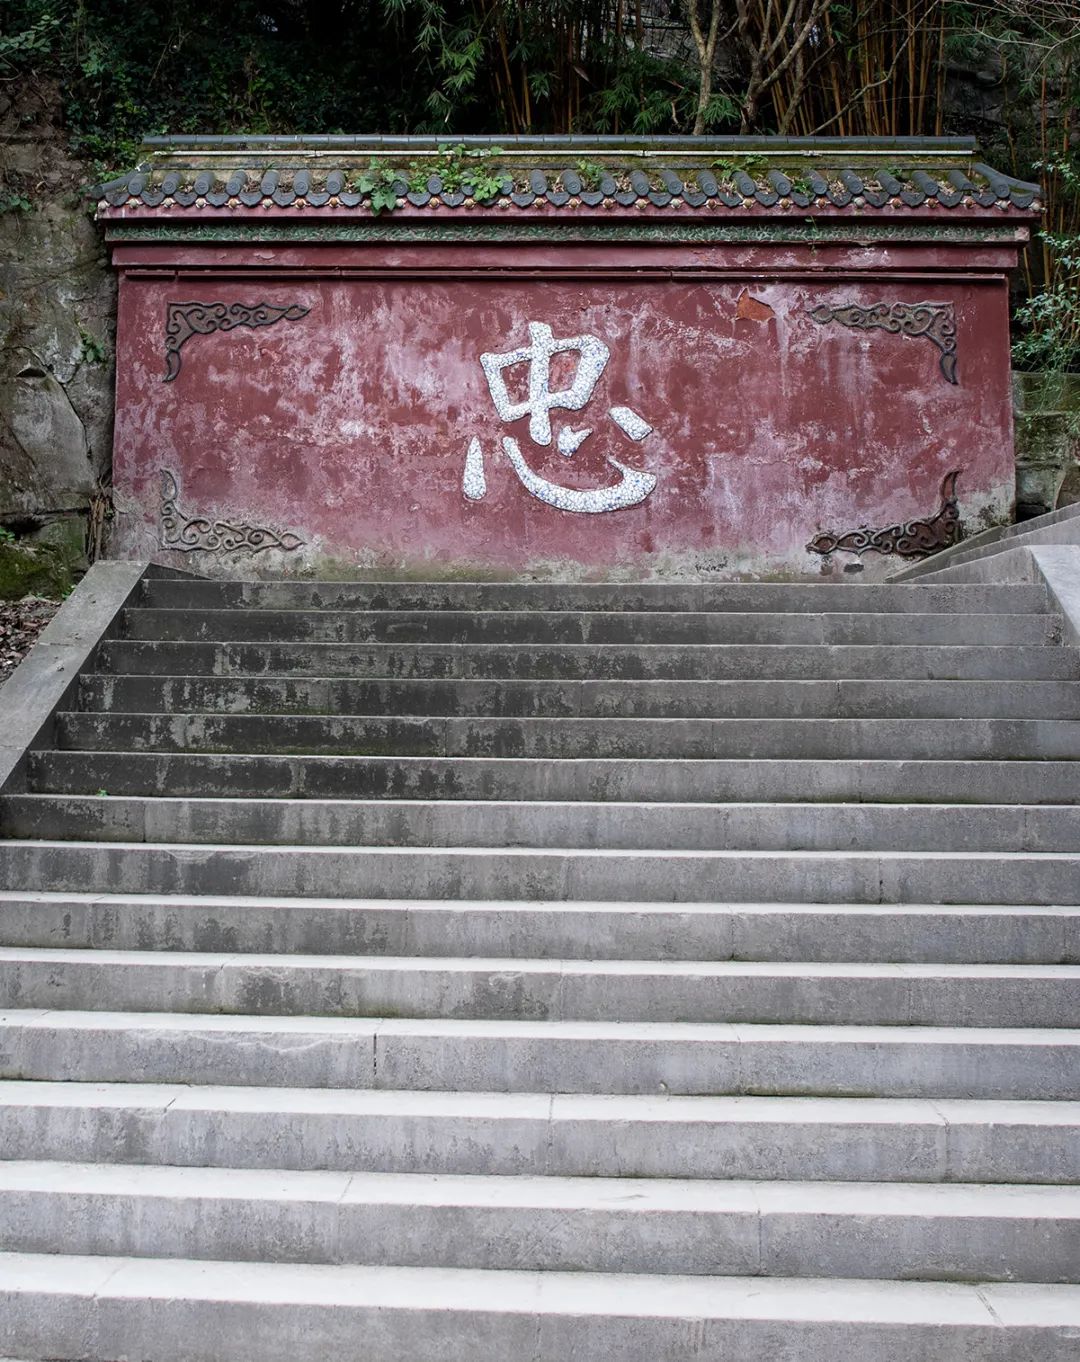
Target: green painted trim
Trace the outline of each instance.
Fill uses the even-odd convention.
[[[664,245],[747,243],[821,243],[926,242],[962,244],[1020,244],[1015,223],[962,224],[810,221],[803,223],[628,223],[610,224],[564,223],[531,223],[331,221],[323,218],[315,222],[184,222],[173,219],[168,222],[146,223],[111,220],[105,222],[107,242],[217,243],[226,241],[295,244],[346,242],[438,243],[659,243]]]

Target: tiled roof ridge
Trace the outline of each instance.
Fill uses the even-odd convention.
[[[839,167],[810,163],[803,168],[770,166],[764,156],[735,161],[717,158],[710,167],[673,164],[595,165],[585,162],[559,169],[477,166],[480,180],[501,176],[498,191],[477,197],[466,168],[449,187],[424,165],[386,167],[398,175],[391,187],[398,207],[555,207],[641,206],[737,209],[758,207],[917,208],[928,203],[947,208],[1038,208],[1040,186],[1015,179],[977,161],[921,167]],[[371,211],[372,189],[360,186],[366,165],[241,168],[172,166],[149,163],[89,191],[107,208],[134,204],[188,208],[337,206]]]

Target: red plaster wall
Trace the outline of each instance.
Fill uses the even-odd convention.
[[[117,249],[122,270],[115,456],[119,553],[160,556],[161,469],[177,476],[183,513],[290,530],[305,542],[291,554],[165,556],[204,571],[358,570],[375,572],[650,576],[821,573],[821,559],[805,547],[819,533],[933,515],[943,474],[960,468],[959,503],[970,530],[1010,512],[1013,477],[1006,285],[1002,261],[989,251],[978,269],[956,267],[955,255],[890,256],[880,248],[824,262],[803,248],[755,249],[722,269],[697,250],[667,262],[629,247],[572,251],[573,270],[530,272],[528,256],[509,250],[482,270],[427,269],[404,250],[363,257],[346,247],[194,250],[175,276],[155,271],[155,250]],[[588,406],[581,412],[552,411],[552,426],[594,427],[572,458],[531,444],[527,417],[505,426],[495,412],[478,356],[525,346],[530,321],[549,323],[558,338],[589,332],[607,343],[611,358]],[[952,302],[958,323],[958,385],[946,382],[930,340],[814,323],[812,306],[884,302]],[[657,475],[656,490],[639,506],[592,515],[557,510],[527,493],[501,450],[502,435],[514,435],[535,472],[564,485],[592,489],[618,480],[604,455]],[[306,318],[188,339],[176,381],[164,383],[166,305],[190,300],[303,305]],[[486,451],[487,496],[473,503],[461,491],[466,449],[476,435]],[[606,414],[611,405],[631,406],[655,428],[640,445],[627,439]],[[871,576],[899,564],[866,557]],[[568,374],[577,357],[567,356],[552,374]]]

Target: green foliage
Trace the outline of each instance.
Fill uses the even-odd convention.
[[[601,134],[622,131],[643,135],[684,130],[692,125],[696,106],[696,90],[684,65],[671,59],[662,58],[612,38],[604,46],[602,59],[607,78],[589,101],[590,124]],[[722,103],[719,99],[711,102],[709,111],[714,117],[706,123],[710,131],[726,120],[717,117]]]
[[[80,339],[80,345],[79,362],[95,365],[103,363],[108,357],[108,350],[104,343],[83,327],[80,323],[76,323]]]
[[[233,0],[226,9],[215,0],[160,0],[153,4],[135,4],[128,0],[3,0],[0,76],[15,78],[33,73],[56,81],[63,89],[65,122],[75,153],[92,164],[98,178],[134,166],[145,134],[326,133],[415,129],[425,121],[426,88],[417,79],[411,37],[388,24],[383,0]]]
[[[394,211],[401,195],[408,191],[420,192],[426,189],[429,179],[435,175],[439,178],[445,191],[452,193],[465,192],[481,203],[495,198],[502,192],[506,176],[491,158],[502,154],[500,148],[471,149],[462,144],[439,146],[438,156],[411,163],[407,174],[392,167],[374,162],[352,182],[352,189],[368,196],[372,212],[377,216],[384,211]]]
[[[1080,233],[1045,231],[1039,234],[1048,260],[1047,284],[1034,292],[1015,310],[1014,320],[1018,333],[1012,348],[1014,365],[1019,369],[1032,371],[1069,372],[1080,370]],[[1055,157],[1034,167],[1054,181],[1059,195],[1070,203],[1080,203],[1080,167],[1069,157]]]
[[[579,176],[585,189],[589,191],[597,190],[605,175],[604,167],[597,163],[584,160],[578,160],[576,168]]]
[[[0,76],[11,75],[48,57],[51,52],[60,27],[60,20],[47,8],[32,16],[27,26],[7,34],[0,33]]]
[[[440,179],[445,190],[452,193],[465,192],[480,202],[496,198],[502,191],[505,175],[493,160],[502,154],[502,148],[469,148],[462,144],[440,145],[437,157],[415,162],[410,166],[408,182],[410,189],[418,191],[425,189],[429,178],[435,175]]]
[[[15,533],[5,527],[0,527],[0,544],[4,544],[13,543],[16,538]]]
[[[353,183],[353,187],[357,192],[370,195],[371,212],[377,217],[382,211],[392,211],[397,205],[398,187],[401,183],[401,177],[398,172],[387,166],[380,166],[372,161],[367,171],[358,176]]]
[[[723,181],[732,181],[735,175],[740,172],[744,173],[754,180],[760,180],[769,167],[765,158],[760,156],[750,156],[748,157],[716,160],[712,163],[712,167]]]
[[[14,189],[0,188],[0,215],[12,212],[29,213],[32,209],[33,205],[23,192]]]

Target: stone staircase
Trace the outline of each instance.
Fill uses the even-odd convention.
[[[510,1362],[684,1362],[1077,1362],[1080,1343],[1080,666],[1040,585],[552,585],[239,583],[147,578],[116,635],[100,643],[69,707],[0,811],[0,1354],[94,1362]]]

